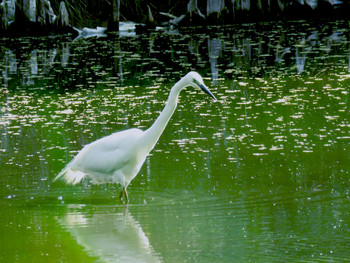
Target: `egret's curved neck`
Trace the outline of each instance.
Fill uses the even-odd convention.
[[[142,147],[148,152],[152,150],[164,130],[175,110],[177,106],[178,98],[180,92],[184,86],[181,79],[173,86],[171,90],[165,107],[151,127],[145,131],[142,140]]]

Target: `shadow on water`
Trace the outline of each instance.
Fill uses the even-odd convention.
[[[84,39],[73,42],[69,37],[2,39],[0,103],[0,174],[1,239],[6,240],[0,250],[0,261],[8,262],[37,260],[86,262],[132,260],[146,262],[217,262],[326,261],[343,262],[349,260],[349,150],[349,28],[346,22],[306,25],[302,22],[276,23],[215,27],[207,34],[188,31],[157,31],[142,35]],[[181,93],[178,108],[155,148],[129,188],[131,202],[128,208],[118,203],[118,187],[113,185],[95,186],[86,185],[66,186],[60,182],[52,183],[52,179],[84,145],[113,132],[133,127],[144,129],[151,125],[163,107],[169,90],[176,80],[193,68],[200,72],[220,103],[211,103],[193,89],[188,88]]]

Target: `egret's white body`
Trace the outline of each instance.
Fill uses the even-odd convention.
[[[215,100],[214,95],[206,88],[200,75],[195,72],[190,72],[173,86],[171,90],[165,107],[159,116],[151,127],[145,131],[135,128],[117,132],[86,145],[64,169],[56,176],[54,180],[61,178],[65,180],[67,184],[76,184],[85,178],[89,178],[93,184],[108,183],[119,183],[123,190],[120,197],[124,194],[128,203],[128,197],[126,189],[129,184],[139,171],[149,153],[155,145],[176,108],[180,91],[187,86],[199,87],[208,94]]]

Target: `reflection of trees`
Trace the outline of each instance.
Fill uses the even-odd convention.
[[[230,78],[236,78],[241,76],[258,77],[274,74],[301,74],[306,71],[318,71],[317,65],[324,62],[326,58],[339,51],[339,46],[346,47],[346,36],[340,31],[314,29],[310,32],[302,32],[297,24],[282,28],[276,23],[275,25],[259,26],[258,32],[248,26],[244,28],[227,30],[227,34],[212,34],[207,41],[207,34],[175,33],[155,33],[135,37],[121,38],[116,41],[107,38],[84,40],[72,43],[66,42],[42,49],[32,44],[24,42],[19,46],[10,45],[0,58],[4,65],[0,68],[5,82],[9,80],[9,74],[21,80],[24,85],[34,85],[38,80],[50,75],[46,81],[47,85],[67,89],[74,89],[82,86],[89,87],[97,81],[107,80],[112,77],[120,77],[127,86],[129,78],[134,82],[136,78],[151,84],[155,76],[163,73],[173,81],[181,76],[176,72],[185,72],[191,69],[201,69],[201,71],[210,71],[214,81],[223,75]],[[317,56],[318,62],[313,61]]]
[[[209,59],[211,67],[212,78],[215,85],[217,82],[219,73],[218,72],[218,68],[217,62],[218,64],[218,58],[220,57],[223,46],[222,48],[223,42],[221,39],[209,39],[208,43],[208,47]]]
[[[49,45],[44,49],[35,48],[35,43],[25,43],[27,42],[16,45],[11,45],[5,52],[2,58],[3,62],[1,68],[0,66],[5,84],[14,80],[19,82],[21,86],[27,86],[34,85],[43,78],[48,77],[52,69],[56,67],[66,67],[70,55],[67,43],[63,43],[58,45]]]

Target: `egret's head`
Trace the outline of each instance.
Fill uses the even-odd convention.
[[[189,85],[195,88],[199,88],[213,98],[215,102],[217,100],[215,97],[209,90],[205,85],[201,76],[196,72],[192,71],[193,72],[189,72],[185,77],[189,81]]]

